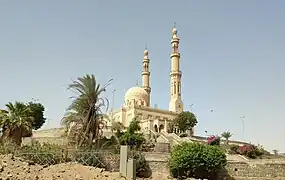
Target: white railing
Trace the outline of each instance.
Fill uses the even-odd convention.
[[[180,140],[181,142],[181,139],[178,135],[174,133],[170,133],[170,134],[175,140],[179,142]]]
[[[167,141],[168,142],[170,142],[166,135],[162,132],[158,134],[161,136],[159,137],[161,137]]]
[[[173,144],[179,145],[180,143],[178,142],[180,141],[176,139],[178,138],[173,137],[171,133],[168,133],[162,132],[163,135],[169,139],[169,137],[171,137],[173,142],[175,143]],[[180,138],[180,137],[179,136],[179,138]]]

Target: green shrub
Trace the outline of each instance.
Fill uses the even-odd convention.
[[[151,170],[149,165],[145,158],[145,156],[140,152],[134,151],[129,152],[131,153],[130,157],[134,158],[136,161],[136,176],[139,177],[143,178],[147,178],[151,176]]]
[[[189,177],[200,178],[211,178],[216,175],[217,171],[225,167],[226,163],[226,155],[219,147],[196,143],[183,143],[183,144],[176,146],[171,153],[171,156],[169,160],[169,166],[171,175],[175,178],[185,178]]]
[[[19,150],[19,146],[17,145],[13,142],[7,142],[3,143],[0,143],[0,154],[13,154]]]
[[[117,136],[120,140],[120,144],[123,145],[128,145],[132,148],[130,149],[136,149],[140,148],[145,141],[146,141],[143,134],[139,132],[141,128],[139,123],[141,122],[135,118],[130,122],[129,126],[126,131],[122,133],[117,135]]]
[[[34,143],[28,145],[22,146],[19,150],[16,155],[21,157],[24,159],[32,161],[35,163],[43,165],[52,165],[67,161],[65,158],[63,149],[60,145],[52,144],[45,143],[41,144],[38,142],[32,142]]]
[[[127,131],[128,132],[126,132],[121,136],[120,137],[120,144],[123,145],[128,145],[132,148],[136,148],[136,149],[140,148],[145,141],[146,141],[143,135],[144,134],[138,133],[131,133]]]

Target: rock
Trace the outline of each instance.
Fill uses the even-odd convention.
[[[4,166],[0,165],[0,172],[3,172],[4,170]]]
[[[35,162],[33,161],[28,161],[28,165],[35,165]]]

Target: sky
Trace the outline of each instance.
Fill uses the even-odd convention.
[[[0,2],[0,108],[4,108],[6,103],[17,101],[27,102],[33,99],[38,99],[46,108],[45,116],[49,119],[43,128],[59,127],[61,119],[71,101],[69,97],[74,95],[66,89],[73,80],[86,74],[94,74],[100,84],[104,84],[111,78],[115,79],[104,95],[112,101],[112,90],[115,89],[113,107],[120,108],[123,104],[125,92],[131,87],[136,85],[137,80],[141,82],[141,67],[144,49],[147,44],[151,61],[151,105],[157,104],[158,108],[168,109],[170,94],[170,42],[173,23],[176,22],[180,44],[182,80],[182,97],[184,104],[184,110],[192,110],[198,119],[198,124],[195,130],[198,135],[220,134],[224,131],[229,131],[233,133],[232,139],[259,143],[269,150],[277,149],[285,152],[284,112],[285,102],[285,70],[285,49],[285,1],[281,0],[269,1],[265,0],[215,1],[192,1],[188,0],[174,1],[167,0],[161,1],[132,1],[60,0],[39,1],[35,0],[24,1],[10,0]],[[242,124],[242,116],[246,116]]]

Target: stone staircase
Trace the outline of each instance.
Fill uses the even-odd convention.
[[[172,148],[176,145],[178,145],[184,142],[192,142],[189,138],[185,137],[182,138],[177,135],[174,133],[161,132],[160,134],[166,138],[166,140],[167,138],[170,144],[171,149]]]

